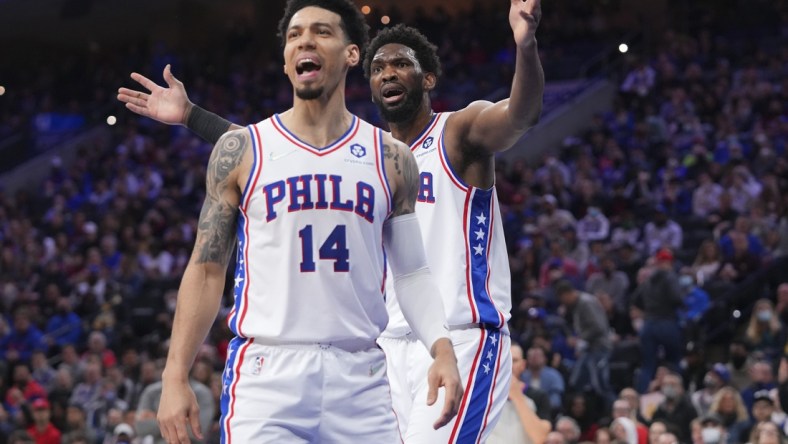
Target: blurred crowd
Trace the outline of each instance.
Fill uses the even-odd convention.
[[[555,424],[548,443],[606,442],[647,443],[784,442],[788,423],[782,407],[788,403],[788,362],[785,357],[788,314],[788,63],[787,33],[769,38],[705,26],[694,33],[665,32],[653,53],[633,60],[618,80],[621,89],[613,109],[595,118],[587,132],[570,136],[538,165],[498,162],[497,183],[510,255],[513,290],[512,331],[516,372],[537,414]],[[204,187],[204,170],[211,147],[179,127],[167,127],[125,114],[109,136],[99,135],[82,143],[76,162],[67,168],[54,157],[49,174],[37,189],[0,196],[0,443],[159,443],[155,415],[179,280],[190,255]],[[260,57],[246,28],[233,32],[222,53],[192,53],[157,44],[52,67],[24,90],[0,102],[0,138],[30,125],[36,115],[50,111],[74,113],[95,121],[132,69],[153,76],[171,62],[178,77],[194,79],[186,85],[193,101],[240,124],[259,121],[292,101],[276,57]],[[502,11],[475,10],[458,18],[439,13],[407,18],[438,43],[446,74],[433,102],[437,110],[455,109],[510,83],[513,51]],[[564,16],[546,14],[540,33],[548,76],[561,77],[569,56],[581,53],[632,26],[630,16],[610,4],[592,7],[587,1],[569,15],[569,2],[554,3]],[[191,372],[208,442],[217,442],[221,375],[229,333],[222,312]],[[359,69],[348,80],[348,107],[365,119],[379,122]],[[69,99],[56,85],[73,85],[81,99]],[[212,66],[230,66],[222,78]],[[501,32],[473,33],[474,26]]]

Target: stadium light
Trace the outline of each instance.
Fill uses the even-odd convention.
[[[624,43],[621,43],[618,48],[619,51],[623,54],[628,52],[628,45]]]
[[[112,115],[111,115],[107,117],[106,121],[108,125],[113,126],[117,121],[116,117]]]
[[[362,6],[361,11],[364,15],[366,15],[370,14],[371,10],[371,7],[367,5],[363,5],[365,6]]]
[[[385,15],[381,17],[381,23],[384,25],[388,25],[390,22],[390,17],[386,15]]]

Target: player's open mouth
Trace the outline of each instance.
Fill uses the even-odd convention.
[[[316,77],[322,66],[317,59],[309,58],[305,58],[298,61],[296,65],[296,74],[300,80],[307,80]]]
[[[401,85],[397,84],[385,84],[381,89],[381,96],[384,103],[389,105],[393,105],[398,103],[402,101],[405,97],[406,92],[405,88]]]

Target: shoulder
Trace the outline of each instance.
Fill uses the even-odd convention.
[[[388,132],[382,131],[382,137],[384,152],[385,157],[388,158],[396,154],[400,154],[409,153],[410,151],[409,147],[404,143],[396,139]]]

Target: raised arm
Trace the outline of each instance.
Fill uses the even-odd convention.
[[[189,372],[198,349],[205,339],[217,315],[225,282],[226,269],[234,247],[240,192],[238,178],[250,144],[246,131],[235,131],[222,136],[213,151],[207,168],[206,195],[199,219],[194,249],[180,286],[166,364],[162,377],[163,386],[158,418],[163,437],[169,443],[189,443],[186,428],[187,420],[195,436],[202,440],[199,423],[199,409],[194,393],[189,385]]]
[[[451,118],[451,130],[459,142],[456,147],[471,147],[492,153],[509,149],[530,128],[538,122],[541,112],[544,87],[544,74],[539,57],[535,34],[541,15],[541,0],[511,0],[509,19],[516,45],[516,65],[509,98],[495,103],[484,101],[474,102],[464,109],[455,113]]]
[[[169,125],[184,125],[200,137],[211,143],[215,144],[224,133],[242,128],[215,114],[207,111],[194,104],[189,100],[184,84],[171,73],[171,68],[169,64],[163,70],[163,77],[168,87],[164,88],[139,73],[132,73],[130,77],[150,92],[134,90],[122,87],[118,91],[117,99],[125,104],[126,108],[137,114],[150,118]]]
[[[441,294],[428,268],[419,224],[414,211],[418,188],[418,170],[415,159],[407,146],[386,135],[384,141],[385,166],[393,195],[393,213],[384,225],[384,244],[389,258],[398,302],[408,323],[421,342],[426,346],[434,360],[428,372],[428,383],[429,387],[427,405],[437,402],[439,386],[445,388],[444,408],[434,425],[436,429],[445,425],[457,414],[463,391],[460,381],[456,358],[449,335]]]

